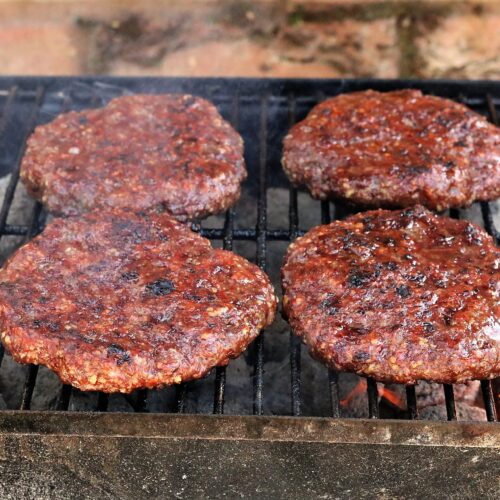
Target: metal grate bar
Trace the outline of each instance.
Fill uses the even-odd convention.
[[[21,162],[26,148],[26,141],[35,126],[44,94],[44,88],[38,88],[37,97],[34,108],[30,117],[28,131],[23,139],[23,143],[18,155],[12,175],[8,190],[12,187],[12,192],[7,206],[5,204],[2,208],[2,215],[4,206],[6,206],[5,219],[0,215],[0,223],[6,220],[14,195],[19,178]],[[31,406],[31,402],[39,369],[38,365],[29,365],[20,406],[20,410],[29,410]],[[31,219],[27,233],[23,241],[26,242],[38,233],[43,226],[43,221],[39,220],[43,216],[41,203],[36,202],[33,210]]]
[[[223,414],[224,412],[225,393],[226,377],[226,366],[217,366],[216,369],[215,379],[214,386],[214,399],[213,414]]]
[[[500,234],[495,227],[494,223],[493,216],[489,202],[481,202],[481,210],[485,228],[488,233],[491,234],[498,244],[500,240]]]
[[[216,367],[216,370],[214,388],[214,400],[213,413],[218,414],[223,414],[224,410],[226,375],[226,366]],[[225,236],[223,242],[223,248],[227,250],[232,250],[233,244],[232,233],[234,225],[234,210],[230,209],[226,214],[225,223]]]
[[[414,420],[418,418],[418,411],[416,395],[416,389],[415,385],[406,385],[406,393],[407,407],[408,417],[410,420]]]
[[[447,415],[448,420],[457,420],[454,394],[453,385],[449,384],[443,384],[443,387],[445,396],[445,400]],[[449,210],[449,217],[456,219],[460,219],[460,213],[458,209],[453,208]]]
[[[290,359],[291,381],[291,410],[293,416],[301,416],[301,341],[290,329]],[[290,186],[289,191],[289,239],[291,243],[296,238],[298,233],[299,216],[298,213],[298,193],[296,187]],[[290,129],[296,121],[296,103],[294,94],[288,95],[288,123]]]
[[[109,402],[109,395],[105,393],[101,392],[98,393],[98,394],[96,410],[99,412],[106,412],[108,408]]]
[[[482,394],[488,421],[495,421],[499,419],[500,415],[497,414],[497,408],[495,402],[495,392],[493,389],[493,381],[489,380],[481,381]],[[497,244],[500,242],[500,234],[495,226],[490,204],[485,201],[480,204],[485,229],[495,240]],[[487,94],[486,101],[490,117],[490,121],[499,127],[499,122],[495,104],[491,95]]]
[[[453,385],[449,384],[443,384],[444,391],[446,404],[447,417],[448,421],[457,420],[457,419],[454,394]]]
[[[213,413],[218,414],[223,414],[224,410],[226,375],[226,367],[216,367],[214,398],[214,404]],[[234,210],[230,209],[226,214],[224,231],[225,235],[223,241],[223,248],[230,251],[233,247],[234,214]]]
[[[0,235],[24,236],[26,235],[28,230],[27,226],[23,225],[12,225],[6,224],[4,225],[4,229]]]
[[[17,87],[12,87],[9,91],[7,99],[3,107],[2,112],[0,119],[0,139],[4,135],[7,123],[7,117],[16,97]],[[1,217],[0,222],[1,220],[0,228],[5,229],[8,210],[10,208],[10,204],[5,210],[5,215]],[[4,349],[3,344],[0,343],[0,367],[3,360],[5,350]],[[2,216],[6,205],[4,198],[4,202],[2,208]],[[0,238],[5,234],[6,234],[4,230],[0,232]],[[12,191],[12,199],[13,195],[14,191]]]
[[[36,382],[39,366],[37,365],[28,365],[28,372],[25,383],[24,387],[20,406],[19,410],[29,410],[31,406],[31,402]]]
[[[39,366],[31,364],[28,367],[28,372],[25,383],[20,407],[21,410],[29,410],[31,406],[31,402],[36,382]],[[42,209],[42,205],[38,202],[36,202],[34,207],[30,224],[30,229],[27,236],[25,237],[24,242],[26,242],[39,232],[40,232],[43,226],[43,221],[44,215]]]
[[[494,421],[498,419],[495,402],[493,386],[493,381],[489,380],[481,381],[482,394],[488,421]],[[493,217],[490,206],[488,202],[481,202],[481,210],[485,228],[488,233],[491,234],[498,244],[499,240],[499,235],[494,225]]]
[[[481,380],[481,386],[484,404],[487,417],[487,420],[493,422],[498,419],[496,409],[493,389],[492,384],[490,380]]]
[[[36,98],[32,112],[28,120],[28,127],[25,133],[21,147],[16,159],[9,183],[4,196],[2,207],[0,211],[0,237],[3,236],[9,211],[12,203],[19,178],[21,162],[26,148],[26,142],[36,124],[36,122],[44,94],[44,89],[40,86],[37,90]],[[25,235],[27,236],[29,232],[29,228],[27,226]]]
[[[301,340],[290,330],[290,357],[291,379],[291,405],[292,415],[297,416],[301,416]],[[295,240],[296,228],[296,224],[298,223],[297,208],[297,192],[295,188],[290,188],[290,241]]]
[[[486,99],[488,110],[490,116],[490,120],[496,125],[498,126],[499,124],[498,116],[493,98],[490,94],[487,94]]]
[[[331,406],[331,416],[334,418],[340,418],[340,400],[339,377],[338,373],[332,370],[329,370],[328,378],[329,382],[329,390]],[[321,203],[321,224],[328,224],[332,221],[331,207],[329,201],[323,200]],[[334,211],[333,217],[335,217],[335,209]]]
[[[0,139],[4,135],[8,121],[7,119],[11,108],[14,102],[17,95],[18,89],[15,85],[9,89],[6,101],[1,112],[0,123]]]
[[[214,387],[214,399],[213,414],[223,414],[224,412],[226,377],[226,366],[216,368]],[[223,249],[231,251],[233,248],[234,216],[234,209],[230,208],[226,213],[223,238]],[[239,93],[236,93],[232,101],[231,120],[233,126],[237,131],[239,127],[240,106],[239,99]]]
[[[66,411],[68,410],[72,393],[72,387],[69,385],[63,384],[59,393],[55,409],[59,411]]]
[[[267,223],[267,163],[268,119],[268,97],[266,93],[261,99],[260,109],[259,146],[259,187],[257,217],[257,250],[256,255],[257,265],[266,272],[267,233],[266,235]],[[262,331],[254,343],[255,361],[254,365],[253,406],[253,413],[257,415],[263,415],[263,397],[264,345],[264,331]]]
[[[149,391],[146,389],[141,389],[137,391],[136,398],[136,403],[133,409],[137,412],[143,412],[147,411],[148,393]]]
[[[377,384],[375,380],[371,378],[368,378],[367,381],[368,406],[369,410],[369,417],[375,419],[379,418],[379,405],[378,403],[379,397]]]
[[[331,416],[334,418],[340,418],[340,399],[339,380],[339,376],[337,372],[330,369],[328,374],[329,386],[329,390],[331,406]],[[331,220],[330,202],[326,200],[322,200],[320,205],[321,207],[321,224],[329,224]]]
[[[175,386],[175,390],[176,412],[178,413],[184,413],[185,411],[185,403],[187,390],[187,386],[186,382],[181,384]]]
[[[109,394],[101,392],[98,392],[96,407],[96,411],[101,412],[105,412],[108,410],[109,402]],[[97,107],[101,102],[100,97],[94,92],[91,97],[90,102],[90,107],[93,108]],[[71,98],[65,94],[64,104],[63,102],[62,111],[67,112],[72,104]],[[134,408],[135,411],[139,411],[138,410]]]
[[[56,409],[62,411],[67,411],[71,400],[72,392],[72,387],[67,384],[63,384],[60,391],[57,404]],[[70,97],[65,93],[62,104],[61,109],[63,113],[69,111],[72,103]]]
[[[328,374],[329,378],[329,390],[331,406],[331,416],[334,418],[340,418],[340,404],[339,381],[339,374],[335,371],[329,370]]]
[[[195,224],[194,229],[204,237],[211,240],[223,240],[225,236],[224,229],[216,228],[201,228]],[[254,228],[235,228],[233,234],[233,240],[246,241],[255,241],[257,234],[257,230]],[[263,231],[268,241],[289,241],[289,230],[285,229],[273,229]],[[22,236],[27,235],[28,227],[23,225],[13,225],[5,224],[2,234],[7,235]],[[305,235],[305,231],[297,230],[297,237]]]

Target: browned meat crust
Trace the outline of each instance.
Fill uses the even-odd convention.
[[[238,356],[258,334],[261,329],[273,320],[277,299],[267,276],[255,265],[230,252],[212,248],[208,241],[174,220],[165,212],[151,211],[142,215],[115,209],[104,213],[91,212],[79,218],[55,219],[43,233],[14,254],[0,273],[0,317],[3,342],[16,361],[46,365],[57,373],[62,381],[84,390],[98,390],[108,392],[129,392],[137,388],[151,388],[202,377],[213,367],[226,364],[230,358]]]
[[[31,194],[44,203],[51,212],[61,215],[72,215],[96,208],[116,207],[143,210],[161,203],[179,219],[202,217],[225,210],[234,204],[239,197],[241,181],[247,177],[243,157],[243,143],[241,137],[220,115],[215,107],[206,100],[191,95],[167,95],[135,95],[116,98],[103,108],[62,114],[49,124],[37,127],[29,139],[26,153],[22,163],[21,178]]]
[[[419,206],[399,211],[378,210],[357,214],[345,220],[314,228],[290,246],[282,270],[284,294],[284,310],[295,333],[303,338],[313,355],[335,370],[355,372],[384,382],[412,383],[420,379],[445,383],[460,383],[472,379],[487,379],[500,376],[500,252],[484,230],[468,222],[437,216]]]
[[[340,96],[324,101],[312,109],[306,119],[294,126],[284,140],[283,167],[293,183],[307,186],[313,197],[323,199],[333,198],[373,207],[403,207],[421,204],[436,210],[469,205],[476,200],[490,200],[500,196],[500,130],[480,115],[460,104],[434,96],[423,95],[417,89],[382,93],[369,90]]]

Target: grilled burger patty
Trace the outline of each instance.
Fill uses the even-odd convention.
[[[3,343],[16,361],[46,365],[57,373],[62,381],[83,390],[98,390],[108,392],[129,392],[137,388],[151,388],[202,377],[214,366],[225,365],[230,358],[237,357],[274,317],[277,299],[268,278],[259,268],[233,253],[211,247],[209,241],[177,222],[167,213],[155,209],[139,215],[126,210],[114,209],[100,213],[92,212],[77,218],[55,219],[44,232],[15,253],[0,273],[0,316]]]
[[[49,124],[38,126],[29,139],[21,170],[21,178],[32,196],[43,202],[51,212],[61,215],[72,215],[96,208],[118,207],[142,210],[160,203],[164,204],[173,215],[181,219],[201,217],[226,210],[239,198],[241,181],[246,178],[242,139],[211,103],[197,96],[173,95],[135,95],[116,98],[103,108],[62,114]]]
[[[313,355],[335,370],[355,372],[384,382],[411,383],[421,379],[443,383],[460,383],[472,379],[487,379],[500,376],[500,251],[485,231],[471,223],[438,216],[418,206],[398,211],[379,210],[361,213],[331,224],[316,227],[289,246],[282,271],[284,298],[283,303],[284,311],[295,333],[303,338]]]
[[[383,93],[370,90],[342,95],[326,100],[313,108],[306,118],[291,129],[284,141],[283,167],[291,181],[297,185],[306,185],[313,197],[321,199],[335,198],[373,207],[403,207],[421,204],[436,210],[469,205],[476,200],[488,200],[500,197],[500,130],[480,115],[453,101],[424,94],[417,90],[406,90]]]

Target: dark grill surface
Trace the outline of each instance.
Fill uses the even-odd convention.
[[[310,108],[320,100],[339,93],[370,88],[383,91],[411,87],[421,88],[425,92],[459,100],[498,124],[496,106],[500,105],[500,84],[481,82],[421,82],[353,80],[323,80],[157,79],[137,79],[5,78],[0,80],[0,175],[12,174],[0,211],[0,238],[20,236],[26,241],[43,229],[46,216],[40,204],[36,203],[27,225],[8,224],[7,220],[18,182],[20,162],[24,152],[26,139],[37,124],[47,122],[61,112],[99,106],[116,96],[125,93],[148,92],[152,93],[183,92],[196,94],[211,99],[219,108],[224,117],[231,121],[244,137],[249,178],[244,188],[257,209],[254,224],[238,225],[238,205],[221,219],[218,227],[209,227],[203,222],[193,224],[193,229],[230,250],[242,242],[253,243],[255,260],[261,268],[266,269],[269,243],[291,241],[306,231],[300,229],[299,196],[297,190],[289,186],[280,166],[281,140],[292,123],[303,118]],[[290,333],[289,344],[289,376],[283,370],[279,376],[291,378],[289,386],[290,414],[298,416],[306,412],[304,388],[301,383],[301,363],[314,363],[303,351],[299,340]],[[261,334],[245,356],[253,366],[251,375],[253,414],[263,415],[266,383],[265,334]],[[268,190],[272,187],[288,188],[289,192],[288,223],[276,228],[268,225]],[[325,378],[325,386],[309,388],[330,399],[330,417],[340,417],[339,373],[331,372]],[[226,381],[226,368],[216,368],[213,380],[213,413],[224,413]],[[170,404],[160,411],[183,412],[194,383],[181,385],[173,389]],[[327,202],[317,202],[319,217],[317,223],[326,223],[352,212],[347,207]],[[27,369],[20,409],[29,410],[37,383],[38,367],[32,365]],[[495,403],[491,381],[481,381],[481,387],[487,420],[496,421]],[[135,411],[159,411],[149,406],[150,396],[146,390],[123,397]],[[378,388],[374,380],[367,380],[367,403],[370,418],[379,418]],[[490,203],[480,203],[480,210],[486,230],[498,240],[499,234],[494,225]],[[54,407],[59,410],[68,410],[75,391],[68,386],[61,386]],[[407,418],[418,418],[417,400],[414,386],[406,386]],[[448,420],[456,420],[453,385],[443,385]],[[93,410],[106,412],[110,397],[105,394],[97,394]],[[453,209],[449,215],[459,217],[461,212]],[[0,364],[5,353],[0,346]]]

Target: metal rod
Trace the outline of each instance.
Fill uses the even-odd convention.
[[[331,407],[331,416],[334,418],[340,418],[340,403],[339,380],[339,374],[335,371],[329,370],[328,374],[329,378],[329,388]]]
[[[484,403],[488,421],[493,421],[498,420],[497,409],[495,402],[495,397],[493,389],[493,382],[489,380],[485,381],[481,381],[481,385]],[[490,205],[486,200],[480,203],[484,226],[487,232],[492,235],[498,245],[500,239],[500,234],[495,226],[493,216]],[[487,93],[486,100],[489,113],[490,121],[497,126],[499,125],[498,115],[494,101],[491,95]]]
[[[290,332],[290,355],[291,377],[291,405],[292,415],[297,416],[301,416],[301,342],[299,337]]]
[[[487,93],[486,100],[488,109],[490,117],[491,122],[497,126],[499,126],[498,114],[497,113],[495,104],[493,99],[491,95]]]
[[[178,413],[184,413],[185,409],[185,399],[187,391],[187,387],[186,383],[182,383],[180,384],[175,386],[176,411]]]
[[[25,383],[21,402],[20,406],[20,410],[29,410],[31,406],[31,402],[36,382],[39,366],[37,365],[28,365],[28,372]]]
[[[21,410],[28,410],[31,405],[31,401],[35,386],[38,372],[38,365],[29,365],[28,372],[25,382],[22,399],[20,407]],[[42,207],[40,203],[36,201],[32,214],[28,232],[23,242],[28,241],[33,236],[38,233],[41,229],[40,215],[42,214]]]
[[[16,97],[18,90],[17,86],[12,86],[8,92],[8,96],[1,112],[0,123],[0,138],[3,137],[8,122],[7,118],[9,114],[9,112]]]
[[[331,221],[330,209],[330,205],[329,201],[325,200],[321,200],[321,223],[324,224],[329,224]]]
[[[301,341],[290,329],[290,359],[291,381],[291,410],[293,416],[301,416]],[[289,239],[291,243],[297,237],[299,220],[298,209],[298,195],[296,187],[290,186],[289,191]],[[296,108],[295,97],[292,93],[288,97],[288,123],[290,128],[295,122]]]
[[[375,418],[373,419],[379,418],[378,389],[376,381],[371,378],[367,378],[367,389],[369,412],[369,418]]]
[[[457,420],[454,393],[453,386],[450,384],[443,384],[444,391],[446,404],[447,417],[448,421]]]
[[[71,385],[63,384],[60,391],[57,403],[56,409],[60,411],[66,411],[68,410],[72,394],[72,389]],[[71,101],[70,97],[66,94],[64,94],[61,109],[62,112],[67,112],[71,107]],[[99,411],[99,405],[98,403],[97,411]]]
[[[213,413],[218,414],[223,414],[224,410],[226,375],[226,366],[222,367],[217,367],[216,371],[214,387],[214,400]],[[227,250],[231,251],[233,247],[234,212],[234,209],[229,209],[226,214],[224,230],[223,248]]]
[[[331,403],[332,417],[335,418],[340,418],[340,400],[338,380],[338,373],[332,370],[329,370],[329,390]],[[330,202],[327,200],[322,200],[320,205],[321,209],[321,224],[329,224],[331,221]]]
[[[226,377],[226,366],[222,367],[216,367],[215,381],[214,383],[215,387],[214,394],[214,399],[213,414],[223,414],[224,412],[225,393]]]
[[[480,203],[483,220],[485,229],[488,233],[492,235],[498,245],[500,239],[500,235],[499,231],[495,228],[494,221],[492,211],[489,203],[485,201]]]
[[[416,393],[416,389],[415,385],[406,385],[406,396],[408,416],[409,420],[414,420],[418,418],[418,411]]]
[[[482,380],[481,385],[483,400],[488,421],[492,421],[493,422],[498,420],[495,403],[495,399],[491,380]]]
[[[22,145],[17,156],[12,170],[11,177],[4,196],[2,206],[0,210],[0,238],[3,236],[6,223],[10,208],[12,203],[19,178],[21,162],[26,148],[26,143],[28,138],[35,126],[44,94],[44,90],[42,87],[38,87],[34,106],[28,120],[28,127],[23,138]]]
[[[223,414],[224,412],[226,377],[226,366],[216,368],[214,387],[214,393],[213,414]],[[223,231],[223,249],[231,251],[233,248],[234,217],[235,217],[234,209],[229,209],[226,213]],[[233,126],[237,131],[239,124],[239,95],[237,92],[233,99],[231,115],[231,121]]]
[[[105,393],[99,392],[97,402],[96,411],[101,412],[106,412],[108,408],[109,400],[109,394]]]
[[[267,222],[267,151],[268,129],[268,99],[267,95],[262,95],[261,101],[259,151],[259,189],[257,211],[257,248],[256,257],[258,266],[265,271],[266,267],[267,235],[266,236]],[[253,413],[257,415],[263,415],[263,379],[264,363],[263,359],[264,355],[264,331],[262,331],[254,343],[255,358],[253,384]]]
[[[136,400],[136,404],[134,408],[135,412],[143,412],[147,411],[147,406],[148,390],[146,389],[139,389],[138,391],[137,389]]]
[[[201,228],[195,224],[194,229],[207,239],[214,240],[224,240],[224,229],[216,228]],[[257,234],[256,228],[235,228],[233,235],[233,240],[248,241],[255,241]],[[269,241],[289,241],[289,230],[282,229],[265,230],[266,239]],[[13,225],[5,224],[4,230],[2,232],[3,235],[13,235],[22,236],[26,235],[28,228],[24,225]],[[303,236],[306,231],[302,230],[297,230],[296,236]]]
[[[13,86],[8,90],[6,94],[1,93],[8,96],[2,110],[1,114],[0,123],[0,138],[3,138],[8,121],[7,119],[8,115],[16,97],[17,91],[18,90],[17,86]],[[8,206],[5,210],[5,216],[0,219],[3,221],[2,226],[5,228],[9,209],[12,202],[15,186],[12,192],[12,198]],[[0,344],[0,367],[3,360],[5,350],[2,344]],[[2,208],[2,213],[4,212],[5,202],[5,196]],[[3,234],[7,234],[4,232],[0,233],[0,239]]]
[[[66,411],[68,410],[72,393],[72,389],[71,385],[63,384],[60,391],[58,399],[56,405],[56,410],[61,411]]]

